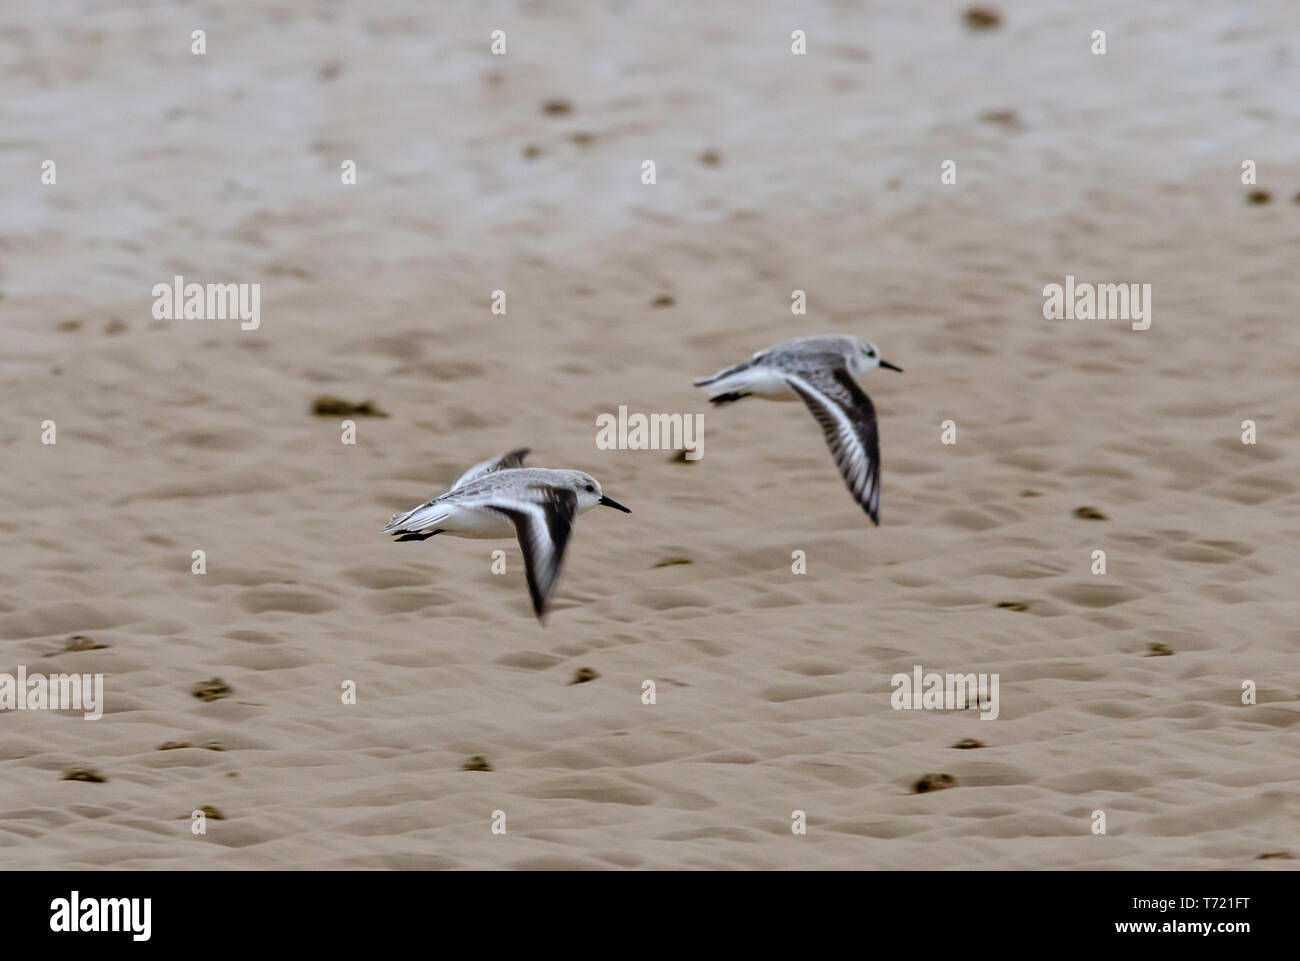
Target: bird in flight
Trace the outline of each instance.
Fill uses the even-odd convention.
[[[528,448],[511,451],[472,466],[444,493],[404,513],[394,514],[381,533],[393,535],[398,541],[421,541],[438,534],[472,538],[517,537],[524,556],[526,578],[535,615],[542,620],[557,585],[575,516],[601,504],[629,514],[630,509],[604,495],[600,484],[592,475],[579,471],[523,467]]]
[[[750,396],[783,401],[803,400],[822,430],[831,454],[852,496],[873,521],[879,525],[880,459],[876,413],[870,399],[858,385],[857,378],[878,367],[901,372],[902,368],[884,360],[876,345],[852,335],[822,335],[793,339],[755,353],[750,360],[694,381],[695,386],[705,388],[713,405],[722,405]]]

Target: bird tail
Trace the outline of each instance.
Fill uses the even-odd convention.
[[[734,391],[721,394],[713,395],[709,397],[710,402],[715,405],[721,405],[737,401],[752,395],[748,392],[736,392]]]
[[[750,361],[724,369],[711,377],[695,379],[694,385],[706,389],[711,403],[718,405],[736,401],[751,394],[751,378],[748,373],[753,365]]]
[[[434,528],[439,521],[446,519],[448,513],[445,507],[435,502],[429,502],[406,512],[393,514],[388,524],[379,532],[386,534],[418,533]]]

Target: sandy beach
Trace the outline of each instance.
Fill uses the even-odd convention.
[[[1293,397],[1300,369],[1300,10],[1292,3],[998,1],[999,23],[977,30],[957,3],[409,3],[10,2],[0,12],[0,442],[0,674],[103,674],[104,712],[0,710],[0,869],[1295,869],[1300,863],[1300,411]],[[632,514],[595,510],[578,519],[550,617],[534,618],[516,542],[446,538],[395,544],[375,531],[485,457],[526,445],[534,465],[589,470]],[[878,413],[884,484],[879,528],[852,502],[804,405],[747,401],[714,409],[691,381],[787,338],[833,332],[869,337],[906,373],[873,372],[863,381]],[[703,457],[597,446],[597,417],[620,410],[704,415]],[[999,711],[893,709],[891,677],[924,670],[999,675]],[[1121,318],[1046,318],[1044,287],[1077,282],[1150,285],[1148,329]],[[154,287],[196,282],[260,285],[259,321],[156,316]],[[385,417],[312,412],[319,397],[368,402]]]

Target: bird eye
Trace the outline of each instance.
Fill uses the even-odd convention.
[[[586,488],[585,488],[587,492],[594,492],[594,486],[590,485],[586,485]]]
[[[869,349],[865,352],[865,356],[869,358],[874,358],[876,355],[876,351]]]

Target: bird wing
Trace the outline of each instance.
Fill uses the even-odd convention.
[[[556,588],[577,509],[577,496],[574,491],[545,484],[531,484],[528,489],[535,497],[498,500],[483,509],[503,515],[513,523],[524,557],[527,582],[535,613],[540,621]]]
[[[871,401],[844,366],[831,366],[784,373],[787,383],[804,401],[820,426],[837,467],[853,497],[875,523],[879,525],[880,461],[876,415]]]
[[[525,457],[529,454],[531,449],[525,448],[510,451],[492,458],[483,461],[470,468],[453,483],[450,490],[454,491],[483,476],[493,472],[505,469],[522,467]]]

